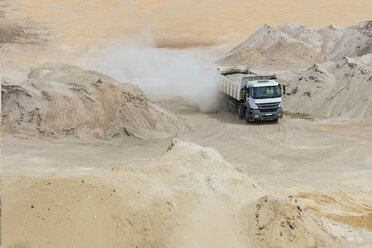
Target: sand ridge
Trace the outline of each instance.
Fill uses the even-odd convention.
[[[8,198],[4,206],[7,210],[4,214],[3,220],[7,227],[4,231],[4,246],[22,245],[26,247],[64,247],[74,244],[80,247],[155,247],[204,247],[210,245],[217,247],[247,247],[264,247],[271,244],[282,233],[279,244],[289,247],[310,247],[315,244],[325,248],[336,245],[368,244],[370,233],[363,230],[344,226],[313,215],[309,210],[294,199],[280,200],[264,197],[272,192],[259,181],[242,170],[237,169],[227,162],[212,148],[205,148],[186,141],[174,140],[166,153],[143,167],[127,165],[119,165],[100,176],[70,177],[47,177],[37,180],[24,178],[12,182],[7,180],[8,185],[3,186],[4,197]],[[261,228],[271,218],[276,221]],[[339,233],[347,227],[348,236]],[[352,241],[353,234],[358,236],[358,242]],[[261,234],[259,240],[255,230],[256,226]],[[22,236],[18,235],[19,227],[24,231]],[[251,213],[251,208],[258,209],[258,213]],[[270,228],[270,225],[278,225],[280,229]],[[274,236],[266,232],[266,228],[272,231]],[[270,210],[274,206],[279,210]],[[308,238],[302,240],[303,234]]]
[[[326,60],[339,60],[346,56],[350,57],[361,56],[371,52],[372,44],[372,21],[365,21],[355,26],[348,27],[344,27],[332,25],[324,28],[317,28],[290,23],[276,27],[272,27],[266,24],[254,33],[245,41],[232,49],[226,58],[225,58],[218,63],[229,65],[244,64],[257,68],[262,67],[273,66],[279,68],[286,68],[291,67],[306,68],[311,66],[316,63],[322,63]]]

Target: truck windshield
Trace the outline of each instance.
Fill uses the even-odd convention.
[[[264,86],[260,87],[254,87],[253,90],[253,95],[252,97],[256,99],[271,98],[281,97],[281,91],[280,86]]]

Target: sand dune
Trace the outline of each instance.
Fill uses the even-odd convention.
[[[274,245],[289,247],[327,247],[370,244],[372,235],[367,231],[335,223],[324,218],[313,215],[310,210],[292,198],[288,199],[273,198],[264,196],[272,193],[262,183],[242,170],[235,168],[223,159],[214,149],[201,147],[190,142],[175,140],[166,153],[143,167],[123,165],[113,167],[111,171],[97,177],[83,177],[61,178],[48,177],[37,180],[22,179],[13,182],[7,181],[8,186],[2,190],[7,200],[3,207],[8,210],[4,213],[4,247],[14,246],[35,247],[68,247],[74,245],[80,247],[245,247],[266,247]]]
[[[310,68],[299,76],[299,77],[288,82],[288,91],[285,100],[286,107],[289,112],[298,113],[303,113],[315,116],[333,117],[364,120],[372,120],[372,100],[371,96],[372,80],[372,69],[371,64],[372,53],[359,58],[353,59],[347,57],[337,62],[327,62],[323,64],[317,64]]]
[[[316,28],[290,23],[277,27],[272,27],[266,24],[258,30],[245,41],[231,50],[230,54],[219,63],[230,65],[244,64],[254,67],[265,67],[269,66],[279,68],[297,67],[302,68],[306,68],[316,63],[321,63],[327,60],[332,60],[336,61],[346,56],[352,57],[366,55],[372,51],[372,21],[361,22],[358,26],[344,27],[331,25],[324,28]]]
[[[364,55],[372,52],[372,20],[367,20],[355,26],[344,27],[335,25],[331,25],[320,29],[298,25],[291,23],[278,27],[279,30],[300,41],[310,48],[314,49],[328,60],[339,60],[346,56],[351,57]]]
[[[15,81],[11,78],[3,78],[2,85],[2,130],[9,133],[56,137],[95,138],[102,138],[126,136],[132,136],[144,139],[165,137],[175,135],[186,126],[172,113],[158,106],[147,98],[139,88],[129,84],[121,84],[106,75],[91,71],[85,71],[76,66],[57,64],[46,64],[35,68],[31,68],[27,76],[19,81]]]

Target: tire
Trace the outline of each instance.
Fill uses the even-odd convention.
[[[273,122],[276,123],[279,121],[279,118],[275,118],[274,120],[273,118]]]
[[[229,112],[230,110],[228,104],[229,103],[225,100],[223,104],[223,107],[224,111]]]
[[[225,106],[225,111],[227,112],[231,112],[231,110],[229,106],[228,105],[227,103]]]
[[[238,115],[239,119],[243,119],[245,118],[246,110],[247,109],[245,109],[243,104],[239,104],[238,109]]]
[[[251,118],[249,112],[250,111],[246,111],[245,115],[245,119],[247,123],[251,123],[254,122]]]

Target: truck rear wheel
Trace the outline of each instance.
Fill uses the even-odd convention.
[[[247,109],[245,109],[243,104],[239,104],[238,109],[238,115],[239,119],[243,119],[245,118],[246,110]]]

